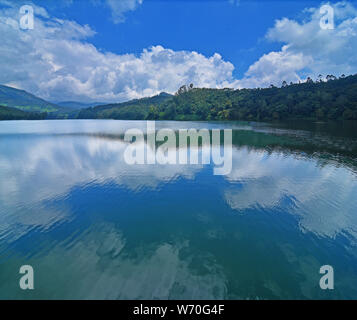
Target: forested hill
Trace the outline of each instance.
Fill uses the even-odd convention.
[[[246,120],[263,121],[300,118],[325,120],[330,119],[340,119],[357,120],[357,75],[338,78],[329,75],[326,81],[319,81],[313,82],[310,78],[306,83],[288,85],[284,82],[281,88],[273,87],[262,89],[242,89],[238,90],[228,89],[204,89],[185,86],[181,88],[175,96],[164,94],[151,98],[130,101],[126,103],[102,106],[81,110],[79,118],[135,119],[140,120],[146,119],[155,120]]]
[[[42,112],[51,113],[59,112],[62,108],[54,104],[44,100],[36,96],[25,91],[10,87],[2,85],[0,85],[0,105],[18,109],[24,111],[36,113],[44,113]]]
[[[0,120],[42,120],[46,118],[47,117],[47,113],[39,113],[27,112],[14,108],[2,106],[0,106]]]
[[[117,119],[138,120],[142,120],[147,118],[149,111],[151,106],[158,106],[162,104],[173,97],[172,95],[163,92],[161,94],[151,97],[133,100],[121,103],[104,105],[83,109],[80,112],[78,116],[79,119]]]

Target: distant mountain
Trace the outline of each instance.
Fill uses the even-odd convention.
[[[70,109],[74,109],[73,110],[77,109],[81,109],[93,107],[100,105],[104,105],[106,103],[101,102],[85,103],[83,103],[75,101],[63,101],[59,102],[54,102],[56,105]]]
[[[0,106],[0,120],[42,120],[46,118],[47,114],[45,113],[40,113],[26,112],[15,108],[3,106]]]
[[[151,97],[144,98],[140,99],[136,99],[121,103],[113,104],[101,105],[84,109],[79,112],[78,117],[80,119],[142,119],[146,119],[150,111],[150,107],[160,104],[172,98],[173,95],[163,92],[158,95]]]
[[[57,105],[44,100],[33,95],[25,91],[2,85],[0,85],[0,105],[15,108],[23,111],[30,112],[35,112],[42,113],[40,112],[54,113],[65,109]]]

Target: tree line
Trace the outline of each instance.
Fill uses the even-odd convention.
[[[44,113],[26,112],[15,108],[3,106],[0,106],[0,120],[43,120],[47,118],[47,113]]]
[[[321,75],[315,82],[310,77],[304,83],[287,83],[285,80],[280,88],[272,85],[268,88],[246,89],[232,89],[228,88],[222,89],[194,88],[193,84],[181,86],[174,96],[164,93],[154,97],[135,100],[127,102],[85,109],[80,111],[78,118],[103,119],[146,120],[187,120],[191,121],[202,120],[236,120],[267,121],[299,118],[317,120],[335,120],[340,119],[357,120],[357,75],[336,77],[329,74],[324,81]]]

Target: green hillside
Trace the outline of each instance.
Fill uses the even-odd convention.
[[[70,109],[77,110],[86,108],[93,107],[101,105],[105,105],[105,103],[101,102],[84,103],[75,101],[64,101],[62,102],[55,102],[55,104],[61,107],[67,108]]]
[[[111,104],[93,107],[81,110],[78,116],[79,119],[118,119],[137,120],[141,120],[146,119],[149,115],[150,108],[161,104],[172,98],[172,95],[163,92],[158,95],[151,97],[133,100],[121,103],[115,104]]]
[[[240,120],[263,121],[291,119],[334,120],[340,119],[357,120],[357,75],[337,78],[329,74],[326,81],[313,82],[310,78],[306,83],[288,85],[285,81],[281,88],[276,87],[252,89],[242,89],[238,90],[228,89],[217,89],[195,88],[191,86],[182,86],[174,96],[167,95],[131,101],[123,104],[102,106],[82,110],[79,114],[79,118],[106,118],[140,120],[144,119],[151,120]]]
[[[332,120],[342,119],[351,120],[357,120],[357,75],[337,78],[330,75],[327,80],[314,82],[310,78],[306,83],[288,85],[285,81],[281,88],[276,87],[252,89],[217,89],[195,88],[191,85],[181,87],[175,95],[164,93],[151,97],[120,103],[95,106],[79,110],[68,107],[61,107],[38,98],[24,91],[0,85],[0,105],[19,109],[26,112],[41,113],[47,112],[47,119],[65,119],[69,118],[88,119],[156,120],[238,120],[261,121],[292,119]]]
[[[19,109],[23,111],[30,112],[45,112],[50,113],[57,112],[64,109],[54,104],[49,102],[48,102],[29,93],[25,91],[2,85],[0,85],[0,105]]]
[[[45,113],[39,113],[27,112],[14,108],[2,106],[0,106],[0,120],[42,120],[46,118],[47,114]]]

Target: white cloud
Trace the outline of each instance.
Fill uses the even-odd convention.
[[[275,26],[268,31],[266,36],[268,40],[283,43],[281,50],[263,55],[260,59],[250,66],[243,79],[237,80],[232,77],[234,66],[225,60],[217,53],[209,58],[195,51],[175,51],[158,45],[145,49],[138,55],[128,53],[119,55],[114,53],[101,51],[87,40],[96,33],[90,26],[78,24],[74,21],[56,19],[48,14],[44,8],[35,6],[35,29],[30,31],[22,31],[18,25],[19,18],[18,5],[4,0],[0,1],[11,7],[0,10],[0,31],[2,38],[0,53],[0,83],[22,88],[45,99],[52,100],[67,100],[117,102],[157,94],[163,91],[173,93],[183,84],[193,83],[198,87],[252,87],[267,86],[271,84],[280,85],[283,80],[296,82],[308,76],[316,78],[318,74],[352,74],[357,72],[357,10],[349,3],[338,3],[334,5],[336,28],[332,30],[322,30],[319,23],[321,15],[318,8],[305,9],[306,21],[300,22],[286,18],[276,21]],[[113,19],[120,23],[124,18],[123,14],[138,7],[143,1],[119,1],[107,0],[106,4],[112,9]]]
[[[290,82],[298,82],[300,78],[298,71],[308,67],[313,61],[312,56],[305,56],[302,52],[297,53],[291,52],[288,46],[284,46],[280,52],[271,52],[262,56],[258,61],[251,65],[245,75],[245,78],[237,81],[240,87],[265,87],[271,84],[280,85],[283,79]]]
[[[240,87],[249,87],[268,86],[271,84],[280,85],[283,80],[295,82],[308,76],[315,78],[320,74],[326,75],[331,73],[338,76],[343,73],[348,74],[353,74],[357,72],[357,57],[355,53],[357,52],[357,10],[349,2],[339,2],[339,3],[331,5],[334,9],[335,19],[335,29],[331,30],[324,30],[320,28],[320,20],[322,16],[320,13],[320,8],[310,8],[304,11],[308,15],[306,21],[300,22],[286,18],[276,21],[275,26],[268,31],[266,37],[268,40],[283,43],[282,50],[275,52],[271,52],[264,55],[249,68],[242,80],[238,80],[236,85]]]
[[[125,21],[124,13],[135,10],[143,3],[143,0],[106,0],[106,3],[109,7],[111,9],[113,22],[115,23],[119,23]]]
[[[210,58],[196,52],[170,50],[159,45],[144,49],[140,55],[128,54],[119,55],[114,53],[100,51],[86,40],[96,33],[87,25],[83,26],[73,21],[61,20],[55,18],[45,19],[40,16],[36,16],[34,30],[23,31],[18,26],[18,8],[14,7],[0,11],[0,32],[3,36],[0,52],[1,66],[0,83],[13,85],[29,91],[46,99],[61,100],[67,100],[120,101],[157,94],[163,91],[174,92],[183,84],[193,83],[197,86],[208,87],[221,87],[229,85],[233,81],[232,72],[234,68],[232,64],[224,61],[219,54],[215,54]]]

